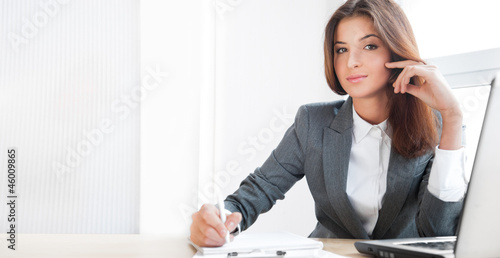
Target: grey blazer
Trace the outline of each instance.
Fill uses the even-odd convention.
[[[443,202],[428,192],[427,185],[434,154],[431,152],[412,159],[404,158],[392,149],[388,168],[386,192],[378,220],[371,236],[365,231],[359,218],[351,205],[346,193],[346,184],[352,137],[353,118],[352,113],[352,101],[349,97],[346,101],[311,104],[302,106],[297,113],[294,124],[288,129],[281,142],[266,161],[243,181],[238,189],[225,200],[226,208],[233,212],[241,212],[243,219],[241,223],[242,231],[252,225],[260,214],[269,211],[277,200],[284,199],[284,194],[299,180],[305,176],[314,201],[317,224],[309,237],[332,238],[380,239],[427,236],[455,235],[459,216],[464,202]]]

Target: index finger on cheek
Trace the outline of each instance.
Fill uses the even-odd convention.
[[[386,68],[391,69],[403,69],[407,66],[411,64],[405,63],[395,62],[391,62],[389,63],[385,63]]]
[[[394,68],[395,67],[394,63],[390,62],[386,63],[385,64],[386,68]]]
[[[389,62],[385,63],[386,67],[389,68],[404,68],[410,65],[414,65],[419,64],[421,63],[413,60],[403,60],[401,61]]]

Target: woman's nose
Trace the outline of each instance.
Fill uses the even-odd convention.
[[[348,62],[347,64],[349,68],[355,68],[360,67],[362,63],[361,61],[361,57],[359,52],[357,51],[352,51],[350,52],[349,53],[349,57]]]

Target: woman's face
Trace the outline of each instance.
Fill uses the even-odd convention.
[[[343,88],[353,99],[360,98],[385,98],[386,94],[385,88],[390,75],[391,71],[385,67],[385,63],[390,62],[390,51],[380,38],[370,18],[361,16],[362,17],[351,17],[342,19],[338,24],[334,36],[334,67],[337,77]]]

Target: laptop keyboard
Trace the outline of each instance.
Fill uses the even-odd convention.
[[[455,245],[456,241],[436,241],[438,242],[432,241],[434,242],[423,242],[405,243],[401,245],[403,245],[416,247],[420,247],[433,249],[438,250],[453,250]]]

